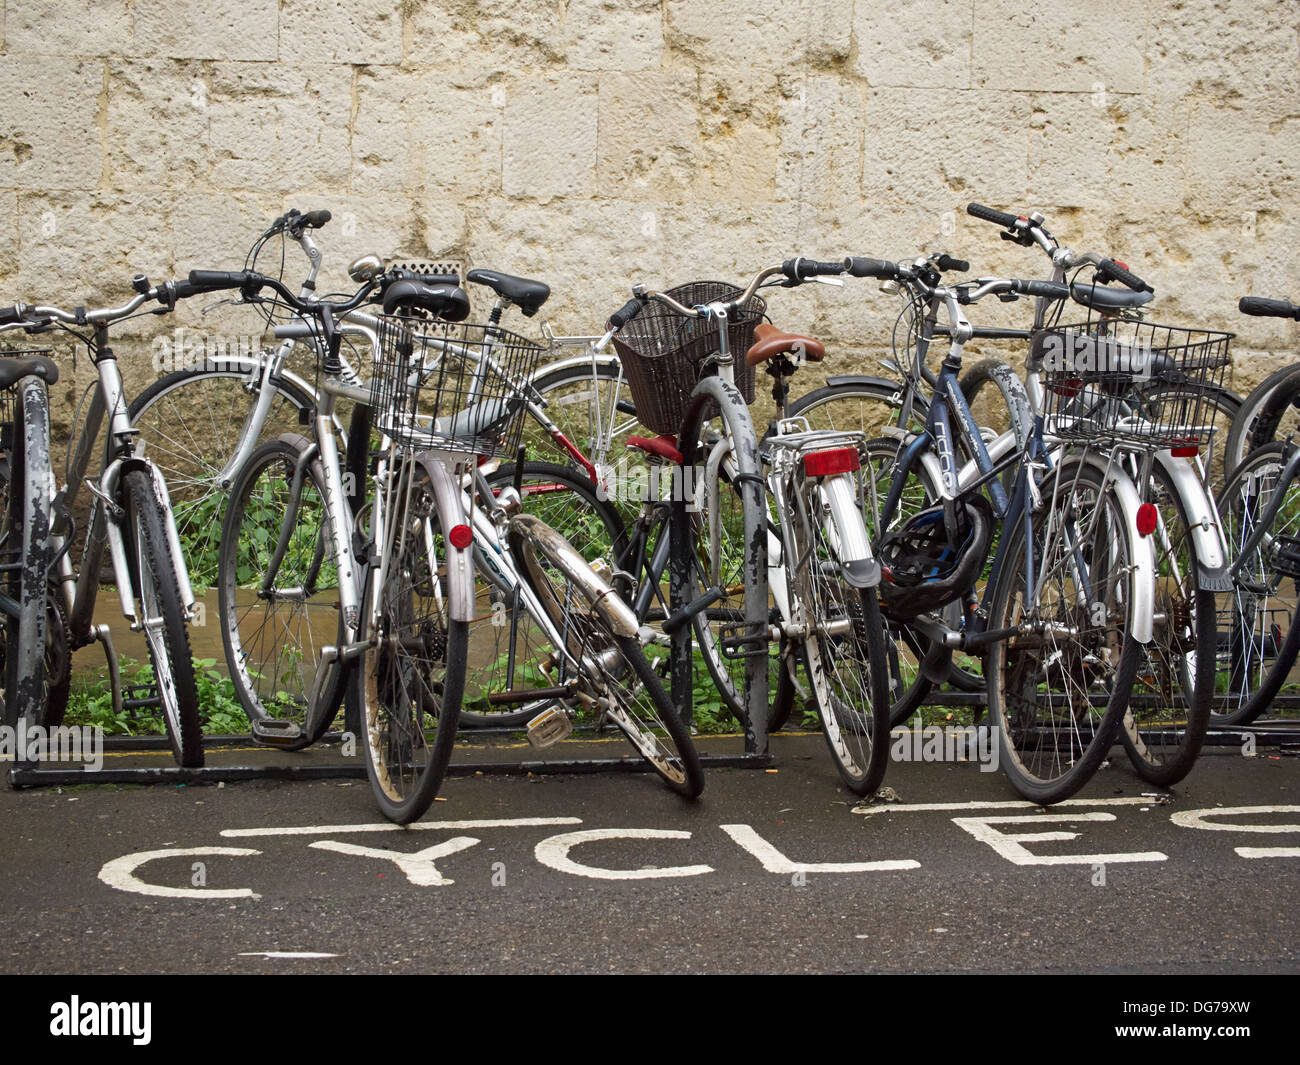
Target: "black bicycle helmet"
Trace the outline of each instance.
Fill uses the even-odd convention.
[[[975,585],[989,552],[994,522],[991,505],[984,496],[977,494],[963,500],[957,511],[957,537],[951,537],[946,529],[943,505],[928,508],[909,519],[882,539],[878,553],[882,572],[880,599],[885,611],[894,618],[905,619],[933,611],[956,600]]]

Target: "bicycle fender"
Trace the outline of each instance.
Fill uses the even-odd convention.
[[[1114,493],[1125,523],[1132,532],[1133,607],[1132,611],[1133,623],[1131,635],[1141,644],[1149,644],[1153,638],[1155,603],[1155,573],[1154,550],[1151,538],[1137,535],[1137,514],[1142,501],[1132,479],[1107,461],[1106,457],[1088,451],[1081,459],[1099,472]]]
[[[592,568],[562,535],[534,515],[516,514],[510,518],[510,531],[538,542],[546,542],[564,568],[565,576],[581,587],[588,598],[595,606],[616,636],[630,638],[639,637],[640,627],[632,610]]]
[[[829,508],[838,558],[845,580],[855,588],[877,587],[881,579],[880,565],[873,557],[853,477],[848,474],[840,474],[823,480],[822,489]]]
[[[1190,526],[1190,534],[1196,546],[1198,559],[1197,582],[1199,589],[1218,592],[1232,592],[1233,584],[1228,572],[1228,562],[1222,536],[1222,528],[1213,498],[1205,489],[1199,468],[1191,459],[1176,457],[1167,452],[1159,452],[1158,459],[1172,481],[1181,498],[1196,502],[1200,511],[1208,516],[1208,520]]]
[[[443,536],[446,547],[446,570],[449,616],[452,621],[470,622],[474,620],[474,597],[475,593],[472,542],[464,549],[456,548],[447,536]],[[439,515],[447,527],[467,523],[461,491],[446,466],[430,453],[422,453],[414,459],[426,470],[434,493]]]

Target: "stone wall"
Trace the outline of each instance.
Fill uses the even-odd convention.
[[[546,312],[560,332],[594,331],[637,279],[659,287],[698,277],[740,278],[787,254],[905,257],[923,249],[952,249],[985,271],[1042,276],[1042,257],[998,242],[992,228],[963,215],[966,201],[1044,210],[1065,243],[1115,253],[1157,285],[1161,320],[1239,330],[1238,389],[1300,348],[1286,325],[1236,315],[1240,294],[1300,296],[1294,259],[1300,228],[1300,6],[1292,0],[1166,0],[1100,5],[960,0],[663,0],[4,0],[0,66],[0,287],[4,301],[120,302],[137,271],[158,280],[196,266],[235,267],[263,225],[287,206],[331,208],[336,219],[321,235],[328,282],[343,288],[347,260],[365,250],[457,259],[547,279],[556,293]],[[788,328],[817,331],[833,344],[835,369],[867,364],[887,338],[893,304],[860,282],[774,296],[773,315]],[[224,309],[202,319],[204,329],[236,333],[256,328],[246,313]],[[994,304],[979,321],[1022,321],[1029,308]],[[133,324],[136,333],[176,328],[176,319]],[[134,343],[133,381],[153,372]],[[199,325],[194,306],[179,321]]]

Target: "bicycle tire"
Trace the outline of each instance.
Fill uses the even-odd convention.
[[[1195,763],[1205,740],[1214,693],[1217,622],[1214,592],[1199,587],[1199,550],[1190,531],[1186,507],[1168,473],[1157,463],[1148,497],[1161,513],[1160,526],[1155,533],[1156,623],[1152,642],[1144,647],[1133,697],[1124,715],[1119,736],[1137,773],[1147,782],[1168,788],[1185,778]]]
[[[219,543],[211,543],[211,535],[221,528],[217,514],[229,489],[214,479],[233,455],[259,394],[245,387],[256,360],[245,357],[235,365],[223,369],[199,367],[177,370],[153,381],[132,400],[127,413],[137,433],[137,453],[150,458],[168,483],[179,536],[196,593],[214,580]],[[308,423],[316,400],[292,382],[282,378],[274,385],[280,398],[274,401],[262,434],[278,435],[282,431],[297,430]],[[220,387],[220,396],[210,395],[205,386]],[[202,422],[191,428],[190,421]]]
[[[204,761],[198,697],[186,619],[165,526],[164,509],[150,474],[142,469],[131,469],[123,475],[125,518],[123,528],[128,534],[127,560],[138,617],[144,615],[143,626],[167,731],[175,758],[182,767],[199,767]]]
[[[1300,650],[1300,616],[1291,605],[1300,594],[1300,580],[1284,576],[1265,598],[1245,586],[1242,579],[1236,581],[1228,603],[1227,692],[1216,696],[1210,719],[1211,727],[1237,727],[1249,724],[1266,711],[1287,682]],[[1217,499],[1230,561],[1243,567],[1241,577],[1268,588],[1272,569],[1261,546],[1252,559],[1241,559],[1238,547],[1245,541],[1270,498],[1249,496],[1251,482],[1261,486],[1267,478],[1270,493],[1276,491],[1276,478],[1280,477],[1288,456],[1287,445],[1275,442],[1252,450],[1227,479]],[[1284,636],[1272,617],[1280,611],[1290,615]],[[1293,514],[1284,529],[1291,535],[1300,535]],[[1294,483],[1285,488],[1289,493],[1297,487]],[[1284,504],[1278,515],[1283,516],[1288,509]],[[1272,594],[1289,588],[1289,594]]]
[[[1277,432],[1287,409],[1300,397],[1300,365],[1292,364],[1271,373],[1241,401],[1239,412],[1230,429],[1224,455],[1225,469],[1231,473],[1253,450],[1275,441]]]
[[[1033,623],[1078,635],[1076,650],[1061,647],[1055,635],[1037,634],[1045,653],[1037,669],[1031,653],[1036,636],[1030,632],[991,644],[985,661],[989,719],[997,734],[1000,766],[1022,797],[1046,806],[1071,797],[1090,780],[1117,737],[1139,665],[1140,646],[1132,635],[1132,540],[1133,536],[1100,473],[1083,462],[1067,460],[1043,481],[1042,518],[1052,506],[1059,517],[1048,523],[1047,530],[1070,523],[1076,530],[1074,548],[1066,546],[1063,534],[1052,540],[1042,534],[1043,524],[1037,521],[1033,551],[1038,586],[1047,591],[1059,583],[1056,600],[1066,612],[1064,623],[1055,623],[1043,609]],[[1030,599],[1020,584],[1026,579],[1026,516],[1022,514],[1009,534],[1007,552],[990,597],[989,630],[1012,627],[1013,598]],[[1079,606],[1077,594],[1067,588],[1064,573],[1048,583],[1056,567],[1072,567],[1079,554],[1086,564],[1102,557],[1111,565],[1089,569],[1089,581],[1106,586],[1105,617],[1099,621]],[[1084,677],[1078,691],[1069,691],[1070,670]],[[1064,676],[1066,692],[1056,692],[1050,684]],[[1047,724],[1039,723],[1043,712],[1051,715],[1060,707],[1061,721],[1050,715]],[[1014,715],[1008,712],[1008,688],[1015,700]],[[1113,669],[1097,669],[1108,661],[1114,661]],[[1104,708],[1099,715],[1094,709],[1104,697]],[[1080,491],[1081,482],[1092,491]],[[1023,625],[1023,613],[1014,625]]]
[[[393,477],[410,479],[392,494],[401,503],[386,517],[388,533],[381,556],[391,560],[391,579],[375,594],[376,566],[368,567],[363,589],[359,642],[364,646],[349,674],[349,693],[361,725],[361,747],[373,793],[383,816],[399,824],[408,824],[425,814],[443,781],[455,741],[466,674],[469,622],[450,619],[440,584],[446,573],[438,558],[427,556],[431,544],[435,556],[445,555],[446,548],[432,485],[419,460],[408,460],[403,469],[391,471]],[[409,784],[404,771],[410,764]]]
[[[256,449],[236,475],[223,521],[217,579],[222,637],[228,672],[241,706],[251,721],[289,720],[300,728],[300,740],[275,745],[295,751],[316,742],[333,720],[344,696],[344,668],[338,659],[322,665],[322,649],[328,642],[338,647],[344,640],[337,594],[321,596],[320,576],[336,566],[329,554],[327,491],[318,460],[307,463],[295,508],[290,509],[294,473],[308,441],[275,439]],[[287,520],[294,523],[274,589],[266,596],[257,588]],[[320,682],[316,674],[324,668],[330,675]],[[311,704],[311,693],[316,692],[319,705]]]
[[[669,788],[686,798],[696,798],[704,788],[703,772],[691,734],[677,713],[662,682],[648,662],[637,637],[618,630],[609,620],[603,599],[617,599],[604,581],[592,574],[586,562],[553,530],[531,515],[515,515],[510,521],[510,546],[521,570],[554,626],[565,638],[568,655],[581,666],[573,680],[598,702],[605,699],[603,710]],[[635,675],[636,683],[629,686],[619,660]],[[656,729],[666,734],[671,745],[666,751]],[[557,584],[562,582],[563,594],[557,594]],[[636,624],[627,611],[630,625]]]
[[[822,515],[821,485],[810,481],[798,513],[790,517],[794,557],[803,560],[793,582],[806,610],[809,635],[801,642],[806,677],[829,750],[843,784],[858,797],[873,794],[882,782],[889,762],[890,688],[886,675],[885,635],[875,587],[856,588],[846,582],[834,546],[836,538],[827,536],[823,521],[812,517]],[[847,620],[848,632],[830,631]]]

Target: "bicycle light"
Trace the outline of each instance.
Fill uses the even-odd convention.
[[[459,524],[451,528],[448,538],[453,547],[459,550],[465,550],[471,545],[473,538],[473,533],[469,526],[464,524]]]
[[[809,477],[822,477],[857,471],[860,467],[860,458],[856,448],[848,447],[811,453],[802,456],[805,474]]]
[[[1138,534],[1144,537],[1149,536],[1155,531],[1158,521],[1158,512],[1154,504],[1147,502],[1139,506],[1136,517],[1136,527]]]

